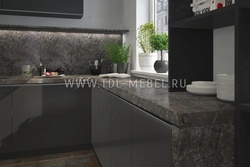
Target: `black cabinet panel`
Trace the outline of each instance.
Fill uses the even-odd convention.
[[[1,3],[2,13],[10,14],[25,15],[30,15],[39,16],[39,15],[43,16],[74,17],[82,17],[83,13],[83,0],[1,0]]]
[[[32,86],[14,87],[13,94],[13,122],[12,127],[13,135],[12,139],[13,151],[22,151],[69,146],[86,144],[90,144],[91,133],[90,120],[91,122],[90,109],[90,88],[79,89],[73,88],[67,88],[63,85],[61,86],[57,85],[53,86],[49,85],[50,86]]]
[[[172,167],[172,133],[171,126],[161,121],[146,113],[139,108],[133,107],[132,110],[132,167]]]
[[[0,87],[0,153],[6,153],[11,151],[11,88],[7,87]]]
[[[130,104],[123,100],[115,96],[113,96],[112,101],[112,167],[131,167],[131,135],[132,107]]]

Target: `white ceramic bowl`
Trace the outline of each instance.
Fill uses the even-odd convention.
[[[216,82],[208,81],[193,81],[192,84],[194,87],[199,88],[216,88],[217,84]]]
[[[216,95],[216,88],[201,88],[195,87],[192,85],[187,85],[186,90],[190,93],[198,95]]]

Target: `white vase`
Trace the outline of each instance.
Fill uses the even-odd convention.
[[[154,68],[154,64],[157,59],[157,53],[139,53],[139,62],[141,70],[147,72],[155,72]]]

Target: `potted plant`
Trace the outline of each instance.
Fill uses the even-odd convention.
[[[168,49],[168,35],[165,33],[161,33],[163,34],[152,34],[150,38],[150,44],[153,49],[159,51],[161,51],[161,60],[159,60],[155,61],[154,66],[155,71],[158,73],[166,73],[168,70],[168,62],[165,60],[163,60],[163,51],[167,51]]]
[[[127,62],[129,57],[130,47],[132,46],[126,46],[126,43],[125,43],[122,45],[120,45],[112,41],[109,41],[104,47],[104,49],[107,53],[107,55],[109,59],[112,63],[112,72],[117,73],[115,72],[122,73],[126,73],[128,69],[128,64]]]
[[[155,50],[154,50],[150,44],[150,37],[151,35],[156,33],[156,29],[155,25],[151,22],[149,22],[145,24],[140,26],[138,30],[138,35],[137,39],[139,46],[143,51],[143,53],[139,53],[139,63],[142,71],[147,71],[154,72],[154,66],[153,68],[154,63],[157,59],[157,53],[154,53]]]

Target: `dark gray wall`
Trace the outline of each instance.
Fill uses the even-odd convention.
[[[34,75],[38,74],[37,70],[41,61],[45,67],[55,70],[61,67],[65,69],[67,75],[89,74],[89,65],[88,60],[95,61],[93,60],[104,58],[103,67],[102,73],[106,73],[111,71],[111,64],[107,58],[103,48],[106,43],[111,40],[121,43],[122,41],[122,36],[113,34],[102,34],[80,33],[72,33],[50,32],[21,31],[0,30],[0,76],[16,76],[21,74],[21,66],[26,64],[30,64],[34,67],[33,71]]]

